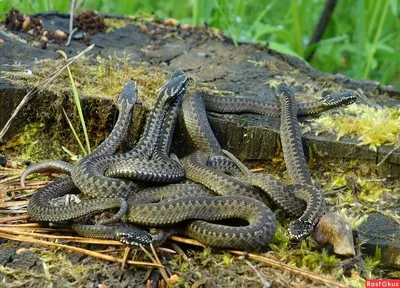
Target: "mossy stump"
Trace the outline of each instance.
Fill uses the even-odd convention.
[[[172,71],[182,68],[192,79],[190,91],[205,91],[212,94],[226,94],[259,97],[269,101],[276,101],[270,87],[282,82],[290,86],[298,99],[304,101],[316,99],[329,92],[355,91],[360,96],[356,103],[368,105],[372,102],[391,107],[399,105],[400,90],[390,86],[383,86],[373,81],[351,79],[342,75],[333,75],[319,72],[295,57],[279,53],[261,44],[240,43],[236,48],[230,39],[213,29],[184,26],[170,26],[154,21],[145,21],[141,19],[124,19],[111,17],[106,19],[108,33],[98,32],[72,41],[70,46],[65,47],[62,42],[42,42],[23,31],[10,30],[2,36],[4,42],[0,47],[4,55],[0,57],[3,73],[0,80],[0,128],[4,125],[28,89],[49,74],[31,78],[29,71],[36,75],[47,68],[46,72],[51,73],[62,64],[55,50],[63,50],[70,58],[86,48],[88,41],[96,46],[87,54],[85,59],[70,68],[77,83],[88,128],[92,148],[97,146],[111,130],[118,111],[113,104],[123,83],[131,78],[138,81],[140,101],[136,108],[132,127],[123,149],[131,148],[139,137],[148,112],[151,108],[156,90]],[[76,154],[81,153],[62,112],[62,106],[76,128],[80,122],[71,96],[70,85],[67,75],[63,75],[48,87],[44,87],[21,111],[14,120],[9,130],[1,142],[0,153],[36,161],[46,158],[69,160],[69,156],[62,147]],[[281,163],[281,153],[279,139],[279,120],[257,115],[224,115],[210,113],[209,117],[211,125],[222,146],[250,164]],[[316,135],[307,119],[301,119],[305,126],[303,133],[303,143],[306,153],[310,158],[311,169],[317,174],[322,162],[328,161],[348,164],[355,160],[367,165],[368,173],[380,178],[398,178],[400,169],[400,152],[395,150],[380,166],[376,166],[394,147],[381,146],[376,151],[357,144],[357,139],[346,136],[337,141],[336,135],[325,133]],[[41,19],[44,29],[68,31],[68,15],[57,13],[45,13],[35,17]],[[174,150],[179,156],[191,150],[181,124],[176,131]],[[9,267],[15,257],[17,247],[7,244],[11,247],[2,252],[2,265]],[[127,280],[124,285],[138,275],[122,272],[115,276]],[[97,267],[89,273],[100,273],[98,263],[91,263]]]

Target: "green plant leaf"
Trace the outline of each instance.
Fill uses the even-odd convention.
[[[275,42],[270,42],[269,45],[269,47],[281,53],[283,53],[296,56],[300,58],[301,58],[296,52],[291,49],[288,45],[282,44]]]

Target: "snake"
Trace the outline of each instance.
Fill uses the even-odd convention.
[[[290,224],[289,235],[292,240],[299,240],[310,234],[316,223],[320,217],[324,200],[322,193],[312,183],[305,161],[304,152],[301,147],[297,145],[301,140],[298,122],[296,118],[298,114],[296,103],[289,89],[283,91],[283,87],[278,87],[278,96],[281,106],[281,141],[285,142],[283,146],[286,164],[290,174],[296,180],[294,184],[286,187],[281,183],[272,177],[258,181],[265,186],[258,186],[271,198],[292,215],[298,216],[302,214],[300,218]],[[197,94],[190,96],[185,96],[183,106],[185,125],[191,138],[196,145],[197,151],[182,159],[187,178],[195,182],[200,183],[219,195],[243,195],[263,201],[262,194],[227,174],[226,172],[237,175],[237,171],[226,161],[222,160],[221,148],[212,131],[207,120],[204,100]],[[347,101],[352,102],[352,94],[344,94]],[[221,161],[225,163],[221,168]],[[296,167],[292,168],[295,163]]]
[[[205,113],[204,109],[211,112],[222,113],[251,113],[265,115],[271,117],[280,117],[281,112],[279,104],[265,101],[252,97],[238,96],[234,97],[230,96],[216,96],[201,92],[197,92],[192,95],[195,102],[194,109],[197,114]],[[300,102],[296,103],[298,107],[297,112],[297,116],[313,116],[338,107],[349,105],[355,102],[357,98],[353,92],[347,91],[338,93],[330,93],[321,99],[314,101]],[[54,160],[49,160],[29,166],[22,174],[20,180],[21,187],[25,187],[24,183],[27,176],[38,171],[49,170],[53,170],[70,175],[73,167],[73,165],[64,161]],[[150,133],[145,131],[141,142],[132,153],[133,155],[141,152],[146,149],[146,145],[151,146],[146,135]],[[197,143],[204,143],[203,131],[200,129],[195,133],[191,133],[191,137],[198,135],[199,141],[192,140]],[[184,125],[193,131],[193,129],[197,129],[201,125],[190,123],[188,119]],[[215,147],[220,145],[210,144],[214,148],[208,151],[215,151]],[[210,138],[208,142],[213,143],[219,142]],[[109,173],[112,174],[112,168],[108,168]],[[120,127],[120,123],[116,123],[115,127]],[[198,118],[206,119],[202,116]],[[202,146],[201,150],[206,149]]]
[[[258,200],[263,198],[260,193],[254,193],[249,184],[250,197],[242,196],[240,192],[233,196],[228,194],[230,196],[208,197],[200,196],[171,200],[166,203],[162,201],[158,203],[144,204],[139,204],[135,203],[131,205],[127,214],[127,221],[136,223],[140,225],[160,226],[167,225],[171,225],[177,222],[190,219],[217,220],[235,217],[241,218],[249,223],[249,226],[239,227],[232,227],[196,220],[190,222],[186,229],[186,234],[207,244],[212,246],[223,247],[233,247],[246,249],[258,247],[263,243],[270,240],[275,230],[275,217],[268,207]],[[213,165],[219,166],[221,164],[214,164],[221,162],[220,146],[216,157],[210,157],[202,151],[183,159],[182,163],[190,163],[185,166],[195,164],[199,167],[209,167]],[[154,149],[148,147],[152,145],[138,145],[143,151],[147,151],[143,153],[148,156],[154,152]],[[110,171],[101,170],[104,172],[117,177],[121,170],[112,167]],[[124,168],[122,174],[131,173],[129,169],[133,162],[124,159],[127,168]],[[227,165],[222,169],[234,174],[240,169],[232,169],[233,165]],[[165,157],[166,149],[155,154],[159,156]],[[107,167],[109,170],[112,165],[118,167],[118,160]],[[123,225],[119,228],[124,231],[127,226]],[[213,191],[212,186],[215,181],[210,181],[210,186]],[[154,120],[154,116],[150,115],[149,120]],[[232,186],[241,186],[243,182],[239,182],[240,184]],[[155,141],[156,137],[150,138],[150,140]],[[346,101],[352,97],[345,97]],[[230,162],[222,160],[225,164]],[[178,209],[183,211],[178,214]],[[91,180],[97,181],[97,177]],[[206,123],[202,119],[201,123]],[[232,243],[230,244],[220,244],[222,243]],[[228,181],[234,181],[233,178]],[[209,209],[205,207],[214,207]],[[246,212],[243,217],[243,212]]]
[[[134,182],[122,179],[115,179],[104,176],[99,172],[105,170],[111,162],[124,157],[129,157],[134,154],[146,155],[151,153],[154,148],[149,148],[156,143],[165,109],[162,105],[170,105],[171,100],[181,93],[186,92],[187,78],[182,71],[177,71],[172,75],[171,80],[160,89],[155,107],[146,124],[145,131],[138,145],[131,151],[122,156],[113,154],[125,135],[131,120],[132,110],[137,98],[137,88],[131,81],[125,86],[119,101],[120,113],[116,124],[107,139],[95,150],[70,169],[63,169],[71,174],[71,178],[62,179],[37,191],[28,204],[28,212],[33,220],[57,222],[73,219],[94,212],[117,207],[117,202],[120,207],[120,211],[102,224],[113,222],[120,218],[126,212],[127,206],[124,198],[128,193],[132,193],[138,190],[138,185]],[[97,198],[62,207],[56,207],[49,204],[50,200],[70,193],[76,193],[77,187],[84,194]],[[48,161],[29,170],[23,176],[21,182],[28,174],[38,168],[49,167],[69,167],[59,165],[60,161]],[[127,101],[130,95],[132,101]],[[93,193],[97,187],[99,191]],[[122,192],[116,188],[123,188]],[[110,187],[114,189],[110,193]]]
[[[301,133],[297,117],[297,106],[293,94],[286,85],[279,85],[277,89],[277,98],[281,105],[281,117],[280,132],[281,142],[285,163],[289,177],[293,179],[293,184],[286,186],[269,174],[261,173],[253,173],[231,153],[224,150],[223,151],[237,166],[243,173],[242,179],[253,186],[259,188],[263,191],[283,210],[290,215],[298,217],[295,221],[291,222],[288,230],[290,239],[294,241],[300,241],[313,232],[315,226],[325,211],[325,206],[324,197],[322,191],[314,185],[306,163],[304,152],[301,141]]]
[[[112,165],[127,159],[135,159],[135,165],[129,169],[136,170],[137,180],[144,181],[150,177],[147,175],[153,173],[153,169],[157,169],[157,163],[149,160],[153,153],[160,134],[161,129],[165,114],[176,98],[185,93],[188,85],[188,79],[182,70],[175,71],[169,80],[158,92],[158,96],[155,105],[147,119],[145,129],[143,135],[136,146],[131,150],[125,153],[116,155],[107,155],[89,159],[85,159],[78,164],[72,171],[71,176],[77,187],[84,193],[93,197],[114,197],[118,195],[124,197],[133,192],[138,191],[138,187],[136,183],[126,179],[107,177],[106,170],[112,168]],[[116,177],[119,175],[112,175]]]
[[[109,177],[116,177],[132,179],[139,179],[143,181],[157,183],[172,183],[177,182],[183,179],[185,175],[183,168],[176,155],[172,155],[173,160],[169,156],[169,152],[177,120],[177,116],[181,108],[184,93],[180,93],[180,95],[176,97],[174,103],[167,109],[166,109],[164,122],[163,122],[158,140],[155,144],[154,150],[150,158],[145,162],[146,166],[142,167],[141,171],[137,171],[137,169],[132,169],[132,167],[137,167],[138,158],[130,157],[123,159],[112,165],[106,170],[105,175]],[[147,177],[142,176],[147,173]],[[137,175],[141,173],[141,177]]]
[[[245,113],[250,113],[262,115],[270,117],[280,117],[281,113],[280,104],[263,101],[257,98],[240,96],[236,97],[228,96],[215,96],[200,92],[196,92],[188,100],[183,102],[183,111],[191,115],[199,115],[196,117],[184,117],[185,126],[191,139],[197,148],[202,151],[223,154],[220,150],[218,141],[214,135],[210,135],[211,128],[209,128],[206,111],[220,113],[228,113],[232,114]],[[320,99],[315,101],[302,102],[298,102],[297,116],[314,116],[323,112],[339,107],[349,105],[355,102],[357,98],[353,92],[348,91],[337,93],[331,93]],[[199,122],[197,119],[205,120]],[[206,141],[203,139],[209,139]]]
[[[281,119],[280,132],[281,142],[286,168],[289,176],[294,181],[291,187],[294,195],[307,203],[307,207],[301,217],[295,221],[291,223],[288,230],[290,239],[298,241],[311,234],[318,221],[325,212],[325,200],[322,190],[314,185],[308,169],[301,140],[301,132],[299,124],[297,120],[297,105],[293,94],[286,85],[279,85],[277,89],[277,97],[281,105]]]
[[[224,248],[254,249],[270,241],[276,229],[275,216],[265,204],[255,199],[256,195],[250,195],[254,198],[242,196],[239,189],[235,196],[217,197],[203,196],[203,190],[198,188],[198,184],[180,184],[180,190],[177,185],[170,185],[163,188],[168,196],[168,201],[156,201],[148,199],[143,204],[134,195],[128,199],[129,207],[125,221],[141,226],[160,227],[170,226],[183,221],[189,222],[179,231],[207,245]],[[137,237],[136,226],[114,225],[101,226],[96,224],[95,226],[75,224],[71,227],[80,235],[100,237],[114,237],[124,243],[132,245],[143,244],[143,237]],[[177,118],[179,109],[170,109],[167,113],[166,122],[163,128],[163,132],[156,149],[158,157],[168,157],[168,152],[173,133],[169,119]],[[249,223],[242,227],[236,227],[206,222],[226,219],[239,218]],[[194,186],[196,195],[187,196],[189,188]],[[152,244],[162,239],[167,237],[153,237]],[[233,185],[227,185],[224,189],[229,190],[235,189]],[[184,197],[177,196],[178,191],[184,191]],[[124,164],[131,163],[135,162],[126,160]],[[250,186],[244,183],[252,191],[254,189]],[[137,195],[143,195],[142,191]],[[156,195],[160,195],[158,190]],[[177,231],[176,227],[172,231]],[[133,230],[128,233],[129,229]]]
[[[81,161],[86,161],[101,155],[110,155],[114,153],[118,147],[121,141],[124,137],[129,127],[129,123],[130,123],[134,106],[137,100],[137,87],[135,82],[131,81],[125,84],[118,100],[118,104],[117,106],[120,112],[113,129],[107,138],[91,153]],[[48,160],[37,164],[29,166],[23,173],[20,178],[20,185],[25,188],[25,180],[28,175],[43,170],[54,170],[69,175],[71,175],[74,165],[64,161],[56,160]]]
[[[277,103],[265,101],[259,98],[243,96],[238,96],[234,97],[225,95],[214,96],[203,92],[197,92],[198,96],[203,100],[205,109],[210,112],[235,114],[246,113],[250,113],[280,118],[281,112],[281,107]],[[315,101],[297,102],[298,109],[297,110],[297,116],[304,116],[308,117],[317,115],[325,111],[352,104],[356,101],[356,97],[354,93],[350,91],[344,91],[346,92],[330,93]]]
[[[244,203],[236,199],[246,196],[251,199],[265,201],[263,195],[245,183],[225,174],[227,172],[237,176],[238,172],[227,159],[220,155],[221,147],[213,134],[206,118],[205,104],[199,95],[184,95],[183,107],[185,124],[189,132],[190,137],[197,139],[196,144],[198,151],[182,159],[182,163],[185,168],[186,178],[202,184],[215,193],[219,195],[218,199],[225,199],[229,201],[219,209],[221,213],[225,213],[225,206],[235,209],[230,204],[230,200],[239,203]],[[263,219],[268,228],[264,228],[267,234],[261,239],[246,231],[253,225],[258,222],[252,223],[253,219],[247,219],[240,214],[235,216],[249,222],[249,226],[235,228],[243,232],[230,235],[233,237],[225,238],[221,234],[232,227],[220,226],[215,230],[215,224],[197,220],[193,221],[186,227],[185,234],[206,244],[214,247],[250,249],[268,243],[275,231],[274,216],[265,205],[264,212],[269,211]],[[127,221],[146,226],[170,225],[178,221],[175,217],[178,213],[168,218],[169,210],[175,207],[184,213],[184,219],[195,217],[205,220],[210,220],[202,217],[213,215],[211,210],[205,215],[199,214],[193,215],[197,210],[197,202],[200,208],[203,203],[213,207],[213,199],[190,197],[188,199],[176,200],[167,207],[162,203],[156,203],[148,206],[150,213],[143,211],[138,214],[142,207],[134,204],[130,206],[127,216]],[[307,190],[299,184],[295,186],[296,194],[275,179],[267,181],[263,179],[262,183],[268,183],[269,196],[275,200],[282,199],[281,203],[287,211],[296,216],[303,215],[300,219],[303,223],[310,212],[307,209],[305,198],[301,199],[295,196],[304,193],[312,194],[316,192]],[[167,220],[157,216],[162,209]],[[352,94],[343,94],[347,100],[352,98]],[[304,236],[294,232],[292,238]],[[147,215],[146,220],[142,219],[142,213]],[[281,190],[285,190],[285,196],[280,195]],[[126,240],[122,241],[128,244],[136,244]],[[294,206],[287,205],[291,199]],[[310,209],[315,207],[308,202]],[[296,121],[291,118],[284,121]],[[185,209],[189,206],[190,213]],[[306,189],[315,188],[311,186]],[[253,243],[249,237],[253,238]]]
[[[112,222],[121,217],[127,211],[127,203],[123,198],[117,197],[105,199],[95,198],[97,199],[90,199],[77,203],[66,206],[54,206],[49,204],[50,200],[68,194],[76,194],[80,193],[70,177],[66,177],[47,185],[36,192],[28,203],[27,210],[31,218],[38,221],[60,222],[65,221],[89,214],[107,209],[120,207],[120,211],[108,221]],[[137,88],[135,83],[131,81],[125,84],[118,101],[118,107],[120,111],[116,124],[107,139],[100,144],[86,159],[94,158],[102,154],[111,154],[116,150],[120,140],[122,140],[126,133],[130,122],[133,109],[137,99]],[[58,168],[70,175],[74,167],[70,164],[60,161],[45,161],[33,167],[29,167],[21,176],[21,186],[23,186],[25,177],[29,174],[38,169],[53,169]],[[103,221],[103,224],[108,223]]]

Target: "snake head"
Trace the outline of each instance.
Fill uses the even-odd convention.
[[[173,74],[168,82],[161,87],[158,91],[159,98],[166,102],[171,99],[173,99],[179,95],[186,92],[188,84],[188,78],[182,70],[178,70],[173,73]]]
[[[130,245],[136,246],[143,245],[147,245],[153,242],[153,237],[150,233],[133,226],[131,227],[123,226],[125,227],[118,228],[118,229],[115,233],[115,239],[125,244]]]
[[[320,103],[332,108],[343,106],[346,106],[352,104],[356,101],[357,97],[353,92],[348,91],[346,92],[338,93],[334,93],[326,95],[325,97],[320,100]]]
[[[118,101],[119,107],[128,106],[132,106],[136,103],[137,97],[137,86],[135,82],[134,81],[130,81],[126,83],[125,83],[122,91],[119,97]]]
[[[284,83],[280,83],[275,89],[276,93],[275,94],[276,99],[277,97],[278,102],[282,102],[280,103],[287,101],[284,99],[293,98],[294,98],[294,95],[290,88],[285,84]]]
[[[298,219],[290,223],[288,230],[289,234],[289,237],[291,241],[298,242],[304,239],[311,234],[314,228],[314,223],[313,223],[309,221],[303,221]]]

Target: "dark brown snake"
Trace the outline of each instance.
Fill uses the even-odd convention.
[[[190,219],[200,219],[210,221],[231,218],[241,218],[250,224],[242,227],[233,227],[196,220],[189,222],[185,229],[186,234],[211,246],[250,249],[261,246],[270,240],[275,230],[275,217],[266,205],[255,199],[264,200],[266,195],[259,190],[236,178],[242,171],[229,161],[225,160],[221,149],[213,134],[206,129],[206,137],[198,136],[205,131],[201,128],[189,128],[197,124],[190,124],[194,117],[185,117],[185,122],[188,128],[199,132],[193,132],[190,136],[195,135],[193,139],[196,143],[196,138],[201,139],[198,143],[205,142],[204,138],[208,139],[208,145],[198,148],[204,152],[196,152],[182,160],[188,178],[196,181],[196,176],[204,179],[197,180],[219,195],[231,195],[218,197],[198,196],[192,196],[181,199],[170,199],[156,203],[139,203],[135,200],[129,200],[129,210],[127,216],[127,221],[146,226],[163,226]],[[112,162],[107,164],[107,168],[95,171],[90,174],[99,173],[100,177],[83,178],[82,184],[75,183],[81,186],[82,192],[87,189],[86,185],[97,183],[100,190],[104,189],[107,195],[126,195],[130,190],[109,189],[102,184],[105,176],[136,178],[141,177],[146,181],[172,182],[182,178],[162,172],[169,171],[173,168],[179,170],[179,163],[169,158],[168,153],[174,126],[167,119],[160,136],[151,136],[154,131],[159,131],[162,124],[163,115],[167,114],[166,119],[175,117],[174,105],[169,105],[150,115],[148,122],[153,123],[153,131],[142,137],[143,141],[132,151],[125,154],[132,158],[119,158],[114,155],[106,156],[98,154],[101,159],[105,157],[113,158]],[[95,227],[90,228],[85,225],[75,225],[75,230],[89,236],[117,238],[127,243],[134,241],[138,243],[147,243],[149,238],[147,234],[138,235],[130,231],[131,225],[105,226],[99,229]],[[251,112],[274,116],[279,115],[279,106],[257,105],[257,101],[251,100],[247,101],[243,98],[244,111],[235,110],[234,112]],[[194,99],[194,105],[185,106],[188,100],[184,101],[183,108],[184,112],[192,109],[192,114],[201,115],[193,122],[200,121],[200,126],[209,125],[205,115],[204,104],[200,103],[198,99],[201,95],[197,94],[189,99]],[[143,178],[143,175],[152,175],[150,171],[142,172],[138,169],[133,172],[132,165],[146,163],[141,161],[137,162],[141,156],[147,161],[153,161],[154,166],[159,165],[156,175],[161,175],[160,179],[153,177]],[[290,109],[290,98],[287,103],[281,101],[282,111],[282,118],[283,122],[297,121],[292,119],[298,114]],[[322,112],[314,107],[329,107],[328,101],[318,101],[316,105],[300,105],[300,113],[311,114]],[[343,94],[341,99],[335,94],[331,103],[332,107],[349,103],[354,101],[355,97],[349,94]],[[303,208],[307,202],[307,208],[312,207],[316,210],[313,200],[299,193],[294,195]],[[62,165],[57,161],[52,161],[52,168],[60,167],[63,172],[74,171],[80,169],[66,165]],[[299,182],[294,181],[296,188],[313,187],[311,183]],[[303,223],[316,216],[310,212],[298,220]],[[44,217],[36,220],[47,221],[58,221],[56,220],[46,220],[47,211],[42,210],[37,213]],[[236,101],[229,98],[214,97],[223,102],[226,108],[229,101]],[[91,161],[97,158],[90,156],[80,163],[86,162],[88,166]],[[233,112],[232,108],[228,111],[224,108],[219,109],[215,108],[214,111],[223,112]],[[296,232],[297,226],[292,229],[295,238],[302,233]],[[169,93],[183,95],[182,91],[169,91]],[[132,190],[136,190],[136,183],[128,181],[129,185],[133,185]],[[96,197],[99,190],[92,190],[91,194]],[[23,176],[36,171],[34,167]],[[205,103],[213,102],[205,96]],[[297,128],[289,125],[289,132]],[[166,163],[167,167],[161,167],[158,163]],[[283,119],[290,113],[292,118]],[[76,175],[74,179],[78,179],[83,175]],[[284,106],[288,106],[290,110],[284,110]],[[68,213],[68,205],[63,212]],[[75,214],[66,218],[76,218]],[[62,189],[70,190],[68,185]],[[107,198],[98,198],[99,202]],[[281,140],[288,141],[288,137]],[[215,175],[214,179],[208,176]],[[123,168],[117,166],[121,163]],[[32,206],[37,205],[37,200]],[[168,114],[168,108],[172,111]],[[112,142],[117,143],[116,138]],[[229,172],[230,176],[223,172]],[[40,168],[46,167],[43,164]],[[280,128],[285,129],[285,125]],[[109,193],[111,191],[117,194]]]

